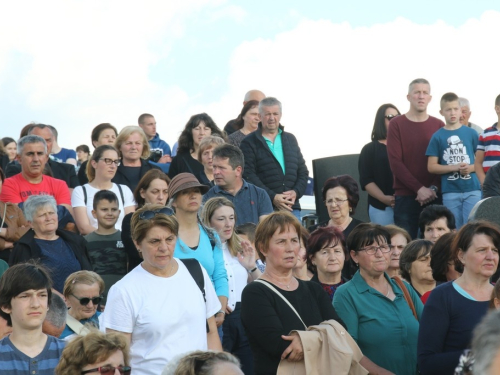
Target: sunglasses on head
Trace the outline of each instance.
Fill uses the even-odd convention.
[[[86,370],[81,372],[81,374],[86,374],[95,372],[99,372],[102,375],[114,375],[116,369],[118,369],[119,373],[123,375],[130,375],[131,373],[131,367],[127,366],[121,366],[115,367],[107,365],[108,366],[104,366],[92,369]]]
[[[79,301],[82,306],[84,306],[88,305],[89,302],[92,301],[93,305],[97,305],[101,302],[102,298],[102,297],[98,296],[100,297],[88,298],[89,297],[79,298],[73,294],[70,294]]]
[[[399,115],[391,115],[393,114],[389,115],[383,116],[390,121],[392,119],[398,116]]]
[[[139,216],[139,219],[143,220],[146,219],[151,219],[155,216],[159,214],[164,214],[168,216],[170,216],[174,215],[174,211],[170,208],[169,207],[165,207],[158,210],[150,211],[146,211],[142,212]]]

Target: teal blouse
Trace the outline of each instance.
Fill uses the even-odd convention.
[[[333,305],[340,318],[344,321],[350,334],[358,344],[364,355],[379,366],[399,375],[417,375],[417,345],[419,325],[405,299],[403,293],[396,283],[385,274],[386,279],[390,282],[396,298],[392,301],[367,284],[360,274],[358,270],[351,280],[338,288],[334,296]],[[414,290],[405,282],[415,307],[419,320],[423,309],[423,305]]]

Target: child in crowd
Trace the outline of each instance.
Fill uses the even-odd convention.
[[[97,230],[85,236],[88,244],[89,255],[93,265],[94,271],[101,276],[105,283],[105,287],[103,304],[105,304],[107,293],[110,287],[119,280],[127,273],[128,261],[127,254],[124,248],[121,238],[121,231],[116,229],[115,225],[120,214],[118,198],[114,192],[107,190],[100,190],[94,195],[92,215],[97,220],[98,226]]]
[[[5,272],[0,280],[0,316],[7,321],[8,325],[12,327],[12,333],[0,341],[0,367],[2,374],[25,374],[52,375],[64,348],[65,342],[42,332],[42,325],[50,306],[52,282],[47,270],[44,266],[31,263],[22,263],[13,266]]]
[[[428,159],[428,169],[430,173],[442,175],[441,180],[441,186],[443,197],[443,203],[455,216],[457,230],[467,222],[469,214],[473,207],[481,198],[480,184],[474,170],[474,156],[478,143],[478,134],[472,129],[459,123],[461,111],[457,94],[452,93],[445,93],[441,99],[440,104],[441,108],[440,112],[445,119],[446,124],[432,136],[426,152]]]

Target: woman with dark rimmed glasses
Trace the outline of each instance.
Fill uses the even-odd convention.
[[[129,346],[126,339],[123,335],[115,333],[109,333],[105,334],[101,332],[94,330],[85,336],[79,336],[71,341],[63,351],[58,365],[55,370],[56,375],[98,374],[103,375],[130,375],[132,369],[129,365]]]
[[[371,136],[372,141],[364,146],[359,156],[358,167],[360,178],[360,184],[363,190],[366,190],[368,194],[368,208],[370,221],[377,224],[384,225],[394,224],[394,216],[393,209],[395,201],[394,199],[393,178],[387,154],[387,130],[391,119],[400,115],[399,111],[393,104],[383,104],[377,111]]]
[[[175,356],[192,350],[222,350],[215,322],[214,315],[221,307],[207,272],[196,261],[190,261],[191,265],[188,270],[188,261],[173,257],[179,231],[179,225],[171,209],[160,205],[147,205],[133,213],[131,224],[131,231],[135,245],[143,258],[143,262],[110,288],[102,324],[108,332],[119,332],[124,335],[131,346],[131,365],[134,369],[134,375],[158,375],[165,365]],[[193,269],[195,265],[202,280],[203,288],[195,281]]]
[[[98,318],[101,313],[98,309],[105,287],[103,279],[96,273],[92,271],[78,271],[68,276],[65,283],[63,293],[68,307],[67,324],[60,336],[61,339],[70,340],[76,335],[83,335],[89,331],[82,329],[85,324],[99,328],[99,323]]]
[[[390,233],[382,226],[370,223],[364,223],[357,226],[348,237],[346,243],[349,250],[351,259],[359,268],[351,280],[337,289],[333,299],[333,305],[341,319],[345,322],[348,331],[357,343],[364,355],[376,364],[391,373],[402,375],[417,375],[417,344],[419,324],[404,296],[404,291],[398,286],[397,282],[390,278],[386,272],[390,264],[391,250]],[[422,313],[423,306],[418,296],[408,283],[403,281],[419,319]]]

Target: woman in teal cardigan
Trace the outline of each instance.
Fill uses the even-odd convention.
[[[417,375],[417,344],[419,323],[405,299],[403,292],[396,282],[387,275],[386,271],[389,265],[392,248],[390,244],[390,235],[385,228],[379,225],[368,223],[363,223],[356,227],[347,238],[347,245],[352,260],[359,268],[351,280],[338,288],[334,296],[333,305],[338,314],[345,323],[350,334],[356,341],[365,356],[379,366],[387,370],[388,374],[392,373],[400,375]],[[423,309],[423,305],[417,295],[409,285],[405,283],[419,319]]]

